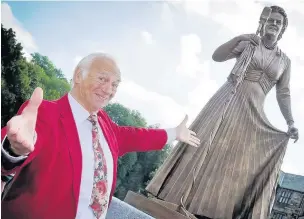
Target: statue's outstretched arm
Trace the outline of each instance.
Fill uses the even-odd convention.
[[[294,122],[292,115],[291,108],[290,88],[290,79],[291,63],[290,59],[287,59],[287,64],[285,70],[281,76],[279,80],[276,85],[276,95],[279,106],[282,113],[288,125],[292,125]]]
[[[223,62],[230,59],[238,57],[244,49],[248,42],[244,41],[241,40],[243,39],[239,36],[235,37],[234,38],[218,47],[214,52],[212,56],[212,59],[217,62]]]

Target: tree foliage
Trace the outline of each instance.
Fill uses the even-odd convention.
[[[21,44],[16,41],[13,29],[5,30],[1,24],[1,39],[2,37],[1,44],[1,98],[2,102],[1,109],[2,113],[1,118],[1,125],[4,121],[6,122],[15,112],[15,108],[19,108],[22,100],[21,75],[20,63],[23,61],[22,47]]]
[[[30,96],[35,88],[39,85],[44,91],[44,99],[51,100],[57,99],[70,89],[70,85],[60,69],[56,68],[54,64],[47,57],[37,53],[32,54],[32,58],[30,62],[24,57],[22,51],[23,49],[20,43],[18,43],[15,36],[15,32],[11,29],[6,29],[1,24],[1,34],[2,38],[1,45],[1,50],[2,54],[1,61],[1,97],[2,101],[1,108],[2,112],[1,119],[1,127],[5,126],[8,120],[16,114],[22,103],[26,101]]]

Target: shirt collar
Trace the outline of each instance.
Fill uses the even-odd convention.
[[[68,98],[71,108],[74,118],[75,122],[78,124],[83,122],[87,120],[90,115],[90,113],[85,109],[84,108],[69,92],[68,97]]]

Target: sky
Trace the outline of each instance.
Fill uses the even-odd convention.
[[[219,63],[213,62],[211,56],[215,49],[223,43],[238,35],[248,33],[255,33],[257,28],[260,14],[265,5],[277,4],[285,9],[288,15],[289,25],[283,37],[279,42],[279,47],[288,55],[292,62],[291,81],[291,88],[292,108],[295,124],[300,133],[300,140],[295,144],[290,140],[281,170],[292,173],[304,175],[304,76],[304,25],[304,1],[298,0],[274,0],[270,1],[232,0],[208,0],[196,1],[180,0],[178,1],[158,1],[152,2],[138,1],[60,2],[18,2],[8,1],[1,4],[1,21],[5,28],[14,28],[18,41],[22,43],[26,56],[33,52],[38,52],[49,57],[52,62],[63,71],[67,78],[71,79],[75,66],[82,57],[94,52],[105,52],[111,54],[117,61],[122,73],[122,82],[113,101],[118,102],[129,108],[137,110],[144,116],[149,124],[159,124],[164,128],[175,127],[182,121],[185,115],[189,115],[188,126],[216,91],[226,80],[236,60]],[[275,96],[275,88],[267,96],[264,107],[267,117],[274,126],[284,131],[288,128],[279,109]]]

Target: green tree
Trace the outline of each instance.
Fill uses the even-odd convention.
[[[3,127],[9,119],[16,113],[16,109],[20,107],[23,101],[22,97],[22,93],[21,72],[20,63],[24,61],[22,50],[23,49],[20,43],[18,43],[15,37],[15,32],[11,29],[5,29],[1,23],[1,58],[1,104],[1,126]]]
[[[65,79],[64,75],[61,70],[62,69],[57,69],[53,63],[51,62],[47,56],[44,56],[38,53],[34,53],[30,56],[32,56],[32,61],[35,65],[36,64],[42,68],[46,74],[48,76],[52,78],[53,77],[64,79]]]
[[[170,146],[166,145],[163,150],[158,151],[142,152],[137,152],[129,153],[118,159],[118,170],[117,183],[116,190],[114,195],[119,198],[123,200],[129,190],[136,192],[144,192],[144,189],[149,181],[151,180],[154,175],[157,168],[162,164],[164,160],[167,156],[170,150]],[[138,111],[129,109],[120,104],[116,103],[115,104],[111,104],[106,107],[105,106],[105,110],[114,122],[119,125],[125,126],[144,127],[148,127],[145,119],[141,115]],[[152,127],[157,129],[157,126]]]
[[[33,53],[32,56],[31,64],[37,67],[37,71],[39,71],[40,72],[39,77],[39,86],[41,86],[44,91],[44,99],[51,100],[58,99],[68,91],[69,91],[71,87],[69,82],[68,81],[64,76],[61,70],[61,69],[56,68],[54,64],[51,62],[47,56],[44,56],[38,53]]]
[[[15,32],[11,29],[6,29],[1,24],[1,34],[2,38],[1,45],[2,52],[1,63],[1,95],[2,103],[1,108],[2,112],[1,119],[1,127],[5,126],[8,120],[15,115],[21,104],[28,99],[35,88],[39,85],[44,91],[44,99],[51,100],[57,99],[70,90],[70,84],[64,76],[61,70],[55,67],[55,66],[49,59],[49,58],[38,53],[33,53],[31,61],[27,61],[24,57],[22,51],[23,49],[20,43],[18,43],[15,36]]]

